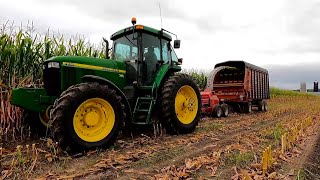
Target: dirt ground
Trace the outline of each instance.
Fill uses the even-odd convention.
[[[283,179],[320,179],[320,155],[320,136],[318,135],[320,114],[318,110],[320,105],[316,105],[320,99],[315,97],[281,97],[273,97],[269,102],[270,110],[264,113],[255,111],[250,114],[233,114],[226,118],[203,118],[194,133],[185,135],[172,136],[163,134],[154,135],[152,130],[129,137],[120,137],[116,144],[109,149],[92,151],[72,156],[67,155],[58,149],[54,143],[47,139],[43,140],[20,142],[22,150],[17,150],[16,145],[4,146],[1,157],[1,178],[6,179],[242,179],[246,178],[259,179]],[[287,150],[285,154],[281,156],[281,136],[292,127],[309,118],[313,122],[300,131],[298,140],[293,143],[291,149]],[[262,151],[271,144],[272,148],[273,162],[266,175],[262,176],[261,163]],[[32,150],[32,143],[36,143],[36,150]],[[28,143],[30,148],[25,148]]]

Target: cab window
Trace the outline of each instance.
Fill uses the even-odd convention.
[[[173,62],[178,62],[178,58],[175,52],[171,46],[172,51],[171,49],[171,58]]]
[[[130,34],[122,37],[114,41],[114,51],[112,55],[114,60],[121,60],[123,61],[137,59],[138,55],[137,40],[132,38],[132,34]],[[135,38],[137,35],[138,34],[135,34]]]
[[[168,41],[164,40],[161,41],[162,51],[162,56],[164,63],[170,62],[169,61],[169,54],[168,45]]]

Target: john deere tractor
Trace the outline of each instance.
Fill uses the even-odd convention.
[[[98,147],[107,147],[114,143],[120,130],[124,132],[129,131],[134,125],[149,125],[154,123],[154,119],[159,119],[169,134],[190,133],[195,129],[200,119],[201,101],[198,87],[188,75],[180,73],[182,60],[177,57],[174,48],[180,48],[180,40],[173,40],[174,49],[171,45],[172,39],[169,31],[163,29],[159,30],[142,25],[136,25],[136,21],[133,17],[131,26],[118,31],[111,36],[113,44],[110,50],[108,41],[104,39],[106,43],[106,59],[101,58],[66,56],[53,57],[43,62],[43,88],[18,88],[13,90],[11,103],[23,108],[25,113],[25,121],[29,123],[31,129],[40,132],[45,132],[47,127],[55,140],[59,143],[62,148],[74,150],[87,149]]]

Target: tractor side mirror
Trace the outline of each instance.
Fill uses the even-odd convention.
[[[107,39],[105,38],[103,38],[104,43],[105,41],[106,47],[106,59],[109,59],[109,43]]]
[[[174,48],[178,49],[179,47],[180,49],[180,40],[174,40]]]

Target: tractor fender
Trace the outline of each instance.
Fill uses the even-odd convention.
[[[124,101],[124,102],[128,109],[127,109],[129,112],[129,114],[127,114],[126,119],[127,117],[130,123],[132,119],[131,113],[132,114],[131,108],[128,100],[123,92],[112,82],[104,78],[98,76],[90,75],[86,75],[81,77],[82,81],[87,82],[97,82],[101,84],[106,84],[113,87],[116,91],[121,97]]]
[[[174,67],[172,67],[168,64],[164,64],[166,65],[162,65],[157,72],[155,76],[154,82],[155,82],[158,88],[161,88],[161,86],[166,78],[167,78],[175,72],[179,72],[181,69],[176,66]]]

